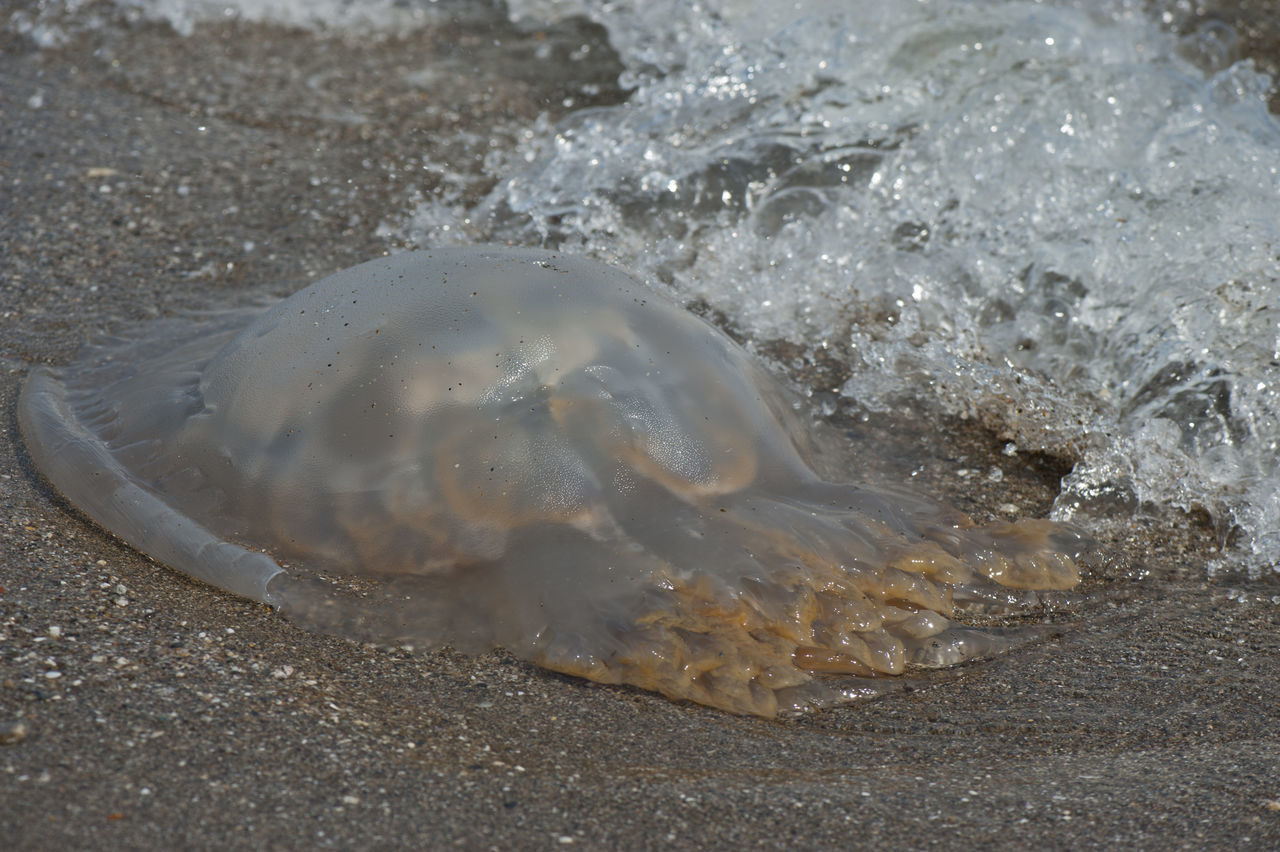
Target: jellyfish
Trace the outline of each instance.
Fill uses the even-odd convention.
[[[606,683],[625,684],[737,713],[763,716],[844,702],[917,667],[937,668],[995,654],[1013,641],[1001,632],[966,626],[961,619],[976,606],[1029,605],[1078,583],[1079,534],[1046,520],[978,526],[960,512],[891,483],[831,482],[814,472],[837,445],[850,472],[865,448],[842,446],[765,367],[716,328],[620,270],[546,249],[467,247],[403,253],[374,260],[323,279],[274,304],[154,321],[126,339],[89,346],[68,367],[34,369],[19,399],[19,426],[36,465],[68,500],[102,526],[153,559],[224,590],[272,605],[304,626],[365,640],[476,653],[499,647],[548,669]]]

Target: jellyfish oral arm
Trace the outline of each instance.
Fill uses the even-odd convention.
[[[143,486],[115,459],[99,438],[88,431],[70,411],[64,386],[47,369],[34,372],[26,383],[19,411],[20,427],[37,464],[70,502],[125,542],[167,565],[179,565],[191,576],[235,594],[273,605],[267,585],[283,570],[271,557],[225,541],[166,503]]]

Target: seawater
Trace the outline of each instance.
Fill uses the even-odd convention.
[[[843,358],[849,375],[836,390],[849,405],[875,415],[906,410],[981,418],[1024,451],[1053,452],[1076,462],[1055,504],[1054,516],[1097,528],[1147,515],[1204,509],[1233,546],[1213,568],[1272,573],[1280,558],[1280,127],[1265,106],[1270,79],[1229,51],[1232,34],[1217,28],[1179,39],[1162,28],[1150,4],[1139,2],[1016,2],[972,0],[771,3],[656,0],[521,0],[500,11],[528,24],[582,14],[602,24],[625,65],[626,102],[531,125],[520,148],[490,158],[499,185],[478,207],[426,200],[408,217],[382,222],[383,233],[424,246],[484,239],[563,246],[608,260],[712,306],[757,341],[784,340]],[[189,33],[200,20],[231,15],[298,25],[392,31],[465,8],[491,10],[493,4],[223,0],[120,0],[120,5]]]

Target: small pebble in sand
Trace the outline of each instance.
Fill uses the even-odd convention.
[[[0,745],[14,745],[22,742],[29,736],[29,729],[25,722],[18,720],[12,721],[0,722]]]

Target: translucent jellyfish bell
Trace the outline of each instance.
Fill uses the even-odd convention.
[[[609,683],[625,683],[736,712],[770,716],[783,709],[835,703],[910,666],[943,666],[1000,651],[1007,640],[953,622],[959,601],[1034,602],[1037,590],[1071,588],[1078,580],[1072,553],[1081,540],[1068,530],[1042,520],[977,528],[959,512],[892,486],[829,483],[812,472],[819,427],[797,418],[788,392],[751,357],[716,329],[616,269],[546,251],[481,247],[400,254],[366,263],[313,284],[264,311],[239,310],[150,324],[131,341],[89,348],[68,368],[35,370],[24,388],[19,412],[22,431],[38,466],[74,504],[121,538],[163,563],[229,591],[275,605],[302,624],[358,638],[476,651],[499,646],[548,668]]]

